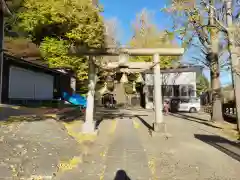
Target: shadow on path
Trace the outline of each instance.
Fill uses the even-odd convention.
[[[216,126],[209,123],[208,123],[209,121],[205,119],[199,118],[192,116],[187,115],[179,113],[171,113],[170,115],[175,117],[180,118],[184,120],[190,121],[205,125],[211,127],[219,129],[223,129],[221,128]]]
[[[147,130],[149,130],[153,131],[154,129],[152,125],[151,125],[147,122],[141,117],[139,115],[135,115],[135,117],[137,117],[143,124],[144,125],[149,129]],[[143,116],[142,114],[141,116]]]
[[[195,138],[204,142],[214,147],[224,153],[236,160],[240,162],[240,143],[230,141],[222,137],[214,135],[209,135],[195,134],[194,136]]]
[[[115,180],[131,180],[128,176],[126,172],[123,170],[118,170],[116,173],[116,175],[114,179]]]
[[[202,118],[194,116],[194,114],[197,114],[195,113],[190,113],[193,115],[182,114],[184,113],[178,112],[174,114],[185,116],[185,117],[192,118],[196,120],[208,122],[210,120],[208,119]]]
[[[27,109],[23,109],[18,107],[14,107],[8,106],[7,107],[1,106],[0,109],[0,120],[2,121],[6,120],[11,117],[14,116],[22,116],[26,115],[24,116],[34,115],[37,113],[32,111],[31,111]]]

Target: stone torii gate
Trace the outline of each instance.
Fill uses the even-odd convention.
[[[124,54],[131,56],[153,56],[153,62],[151,67],[146,67],[146,69],[153,68],[154,70],[154,92],[155,114],[154,131],[158,132],[162,129],[163,125],[162,108],[162,100],[161,83],[160,66],[159,62],[160,56],[181,56],[184,52],[184,48],[142,48],[138,49],[132,48],[120,48],[92,49],[84,50],[83,48],[71,47],[70,54],[81,55],[89,55],[89,83],[88,87],[89,89],[87,97],[87,106],[85,120],[82,130],[83,133],[95,133],[95,124],[93,119],[94,111],[94,99],[96,79],[96,69],[95,65],[93,61],[93,56],[119,56],[119,62],[114,64],[114,62],[110,65],[112,69],[117,68],[122,68],[120,67],[127,68],[128,66],[128,61],[127,56],[124,56]]]

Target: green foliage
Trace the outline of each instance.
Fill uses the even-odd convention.
[[[150,13],[145,9],[144,8],[139,15],[137,15],[136,21],[134,25],[134,35],[129,43],[131,47],[140,48],[170,48],[177,47],[177,46],[174,42],[174,33],[166,31],[160,31],[157,27],[151,20]],[[173,62],[179,61],[177,57],[161,57],[160,61],[160,65],[165,68],[170,67],[172,66]],[[141,61],[150,62],[152,61],[152,57],[144,56],[138,56],[136,57],[132,57],[131,56],[130,61],[141,62]]]
[[[68,53],[69,45],[70,47],[69,41],[65,40],[58,40],[55,38],[51,38],[47,37],[41,42],[40,46],[40,50],[45,60],[49,63],[50,67],[56,68],[57,67],[64,67],[73,69],[77,74],[77,77],[81,80],[87,79],[88,75],[87,71],[88,67],[87,58],[85,57],[80,58],[75,56],[69,56]]]
[[[209,90],[210,86],[209,80],[203,75],[199,75],[197,79],[197,86],[196,88],[198,97],[202,92],[205,92]]]
[[[42,56],[48,62],[51,67],[67,67],[75,70],[79,79],[83,80],[87,78],[87,57],[76,57],[68,55],[68,50],[71,45],[78,45],[93,48],[100,48],[104,46],[104,25],[103,20],[99,14],[100,9],[94,7],[90,0],[82,0],[78,1],[74,0],[25,0],[23,4],[24,11],[19,12],[17,16],[19,20],[18,27],[29,35],[29,36],[35,43],[39,45]]]

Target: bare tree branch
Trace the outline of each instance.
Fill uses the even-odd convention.
[[[213,19],[214,18],[216,23],[217,23],[218,26],[216,26],[217,28],[219,26],[220,27],[222,28],[220,30],[224,32],[227,32],[228,30],[228,28],[227,27],[223,25],[224,24],[220,22],[216,16],[217,15],[213,15]],[[209,5],[205,0],[201,0],[201,4],[204,5],[205,8],[207,8],[207,10],[210,10],[211,7],[213,9],[215,13],[213,14],[216,14],[217,9],[213,6]]]

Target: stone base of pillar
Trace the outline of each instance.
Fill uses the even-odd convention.
[[[166,124],[162,122],[163,123],[155,123],[157,122],[153,123],[153,128],[154,132],[165,133],[166,133]]]
[[[95,125],[95,123],[93,123],[85,122],[82,126],[82,133],[85,134],[90,134],[97,135],[98,134],[98,130],[96,130]]]

